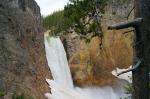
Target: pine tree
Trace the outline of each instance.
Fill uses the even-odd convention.
[[[101,13],[104,13],[104,6],[106,5],[106,1],[108,0],[70,0],[70,3],[66,6],[65,7],[64,11],[64,15],[70,19],[74,25],[75,29],[76,32],[82,35],[85,35],[89,33],[94,33],[94,35],[101,35],[102,31],[101,30],[100,17],[101,19]]]

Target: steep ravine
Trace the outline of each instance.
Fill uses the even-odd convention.
[[[40,9],[35,0],[0,0],[0,62],[0,93],[1,91],[5,92],[4,96],[0,98],[7,99],[11,99],[16,93],[17,95],[24,94],[25,96],[32,97],[35,99],[45,99],[44,93],[48,92],[48,86],[45,81],[45,78],[51,78],[49,68],[48,68],[44,49],[44,34],[42,29]],[[92,38],[90,42],[88,43],[83,40],[79,39],[79,36],[74,33],[70,34],[64,36],[65,43],[64,45],[68,54],[69,64],[71,68],[71,72],[73,77],[74,83],[79,86],[96,85],[111,85],[117,80],[110,72],[117,67],[126,68],[132,64],[132,47],[133,33],[123,34],[129,30],[111,31],[107,30],[107,26],[114,23],[126,20],[125,16],[129,13],[133,6],[133,0],[124,0],[127,2],[121,3],[116,0],[108,2],[105,13],[102,20],[102,25],[104,36],[102,40],[97,37]],[[132,19],[132,13],[128,19]]]
[[[1,92],[5,92],[4,96],[0,98],[7,99],[12,99],[13,94],[21,95],[19,94],[24,94],[25,96],[32,97],[35,99],[44,99],[44,93],[48,91],[48,87],[45,81],[45,78],[50,78],[50,72],[48,68],[44,49],[44,34],[42,31],[41,18],[40,9],[36,2],[33,0],[0,0],[0,90]]]
[[[69,60],[69,64],[71,68],[73,79],[76,85],[80,86],[99,85],[112,85],[115,81],[116,83],[116,79],[111,73],[111,71],[115,69],[116,67],[123,68],[128,68],[131,64],[132,66],[133,50],[133,32],[127,32],[133,29],[115,30],[111,30],[111,31],[107,29],[109,25],[116,24],[114,23],[130,20],[132,19],[134,15],[133,11],[131,11],[133,8],[133,0],[108,0],[107,6],[105,8],[105,12],[102,16],[102,21],[103,37],[102,39],[98,37],[94,37],[90,39],[90,42],[86,42],[86,40],[82,39],[74,32],[68,34],[62,37],[62,40],[66,49]],[[127,15],[129,15],[128,17],[127,19]]]

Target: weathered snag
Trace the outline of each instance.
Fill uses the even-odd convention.
[[[142,18],[139,18],[135,19],[131,21],[123,22],[112,25],[108,27],[109,30],[113,30],[114,29],[118,30],[119,29],[123,29],[131,27],[134,27],[135,28],[140,25],[143,19]]]

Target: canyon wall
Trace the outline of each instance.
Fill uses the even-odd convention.
[[[23,94],[28,97],[32,97],[35,99],[44,99],[44,93],[48,91],[48,87],[45,81],[45,78],[50,78],[50,73],[47,65],[44,48],[44,34],[42,31],[40,8],[34,0],[0,0],[0,53],[0,92],[5,94],[1,96],[0,97],[0,98],[7,99],[12,99],[13,96]]]
[[[73,78],[76,85],[80,86],[101,85],[99,86],[107,85],[111,85],[117,80],[111,73],[111,71],[115,69],[116,67],[123,68],[128,68],[131,64],[132,66],[133,48],[133,32],[131,32],[132,28],[120,30],[107,30],[108,26],[114,24],[118,22],[126,21],[130,20],[134,18],[134,14],[133,5],[133,0],[109,0],[105,8],[105,12],[102,16],[101,22],[102,21],[103,36],[102,40],[100,37],[94,37],[89,41],[91,42],[86,42],[86,40],[80,38],[75,32],[69,33],[69,34],[65,36],[63,41],[67,52],[69,63],[69,64],[71,68]]]

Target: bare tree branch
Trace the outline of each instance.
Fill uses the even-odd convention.
[[[134,32],[136,30],[130,30],[125,32],[122,34],[131,33],[129,32]]]
[[[127,21],[129,17],[132,12],[135,8],[135,6],[134,6],[125,18],[127,18]]]
[[[139,60],[136,64],[136,65],[133,66],[133,68],[127,70],[119,73],[116,75],[119,76],[125,73],[136,70],[140,65],[142,61],[143,60]]]
[[[116,30],[121,29],[127,28],[130,27],[135,27],[139,26],[143,19],[142,18],[139,18],[135,19],[131,21],[123,22],[112,25],[108,27],[109,30],[116,29]]]

